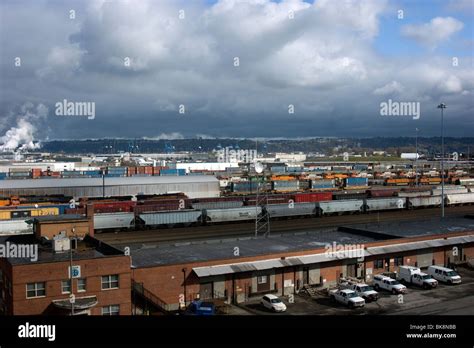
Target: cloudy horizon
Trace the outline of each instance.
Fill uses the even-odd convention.
[[[29,147],[33,140],[99,138],[145,138],[149,139],[210,137],[259,138],[414,136],[418,127],[421,136],[440,136],[440,110],[435,106],[445,102],[445,135],[462,137],[474,135],[473,1],[408,0],[312,1],[291,0],[147,1],[116,0],[112,1],[7,0],[1,2],[1,63],[0,143]],[[381,103],[412,103],[420,109],[419,115],[381,114]],[[57,103],[75,103],[70,114],[63,110],[59,113]],[[76,103],[86,103],[94,108],[94,117],[81,113],[88,109]]]

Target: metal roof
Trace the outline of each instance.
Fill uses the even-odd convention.
[[[443,246],[449,245],[469,243],[474,241],[474,235],[455,237],[444,239],[436,239],[432,240],[422,241],[407,243],[403,243],[392,245],[377,247],[373,247],[367,248],[366,253],[367,256],[407,251],[419,249],[424,249]]]
[[[90,187],[94,186],[101,187],[103,186],[103,180],[101,176],[100,178],[59,178],[37,179],[16,179],[0,180],[0,189],[42,188],[67,187]],[[145,185],[168,184],[195,183],[218,183],[217,178],[211,175],[191,175],[187,176],[143,176],[121,177],[104,177],[105,186]]]
[[[211,266],[193,268],[193,271],[200,277],[220,275],[232,273],[238,273],[252,271],[268,270],[269,269],[306,264],[326,262],[332,261],[344,258],[344,252],[338,252],[334,253],[322,253],[296,257],[291,257],[283,259],[272,259],[260,261],[238,263],[234,264]]]
[[[358,257],[347,257],[347,252],[342,251],[334,253],[321,253],[296,257],[290,257],[283,259],[272,259],[268,260],[211,266],[199,267],[192,268],[198,277],[214,276],[235,273],[264,270],[304,264],[310,264],[328,262],[336,260],[349,259]],[[358,249],[351,252],[363,252],[364,257],[406,251],[436,247],[474,242],[474,234],[467,236],[455,237],[444,239],[437,239],[425,241],[403,243],[378,247],[371,247],[364,250]]]

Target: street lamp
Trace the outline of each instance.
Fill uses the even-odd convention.
[[[69,240],[70,246],[69,244],[70,252],[70,264],[69,268],[70,294],[71,314],[73,317],[74,315],[74,309],[75,297],[73,291],[73,264],[72,239],[70,236]],[[77,237],[75,233],[75,228],[73,228],[72,231],[73,234],[76,239],[76,244],[77,242]]]
[[[443,112],[446,107],[446,104],[442,103],[441,103],[436,107],[440,109],[441,109],[441,144],[442,142],[441,149],[441,169],[442,189],[442,200],[441,204],[442,210],[442,218],[446,217],[445,216],[444,207],[444,112]]]
[[[419,130],[420,129],[416,128],[416,147],[415,164],[415,186],[418,187],[418,134]]]

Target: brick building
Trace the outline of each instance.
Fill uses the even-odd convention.
[[[43,217],[35,219],[34,235],[21,235],[0,238],[0,245],[10,249],[10,254],[0,259],[0,312],[9,315],[38,315],[42,314],[75,315],[105,315],[116,314],[127,315],[131,314],[131,283],[130,258],[121,251],[93,238],[87,229],[91,224],[87,217],[70,216],[66,217]],[[20,248],[38,250],[33,257],[19,257],[19,253],[12,254],[12,250],[22,250]],[[74,304],[70,300],[72,294],[74,298]],[[71,264],[73,272],[71,276],[70,269]]]
[[[432,233],[412,236],[395,236],[369,231],[354,230],[356,235],[338,230],[305,234],[285,235],[259,239],[244,238],[239,240],[200,242],[162,246],[152,248],[132,249],[133,279],[157,297],[167,310],[177,310],[185,297],[187,304],[198,296],[202,298],[220,298],[230,302],[244,302],[254,296],[260,296],[265,293],[274,293],[278,295],[287,295],[299,290],[305,285],[310,285],[323,288],[336,284],[340,277],[352,276],[362,278],[370,282],[374,274],[397,271],[400,265],[411,265],[423,268],[433,264],[442,265],[450,265],[474,258],[474,232],[471,219],[465,229],[452,234],[441,228],[437,228],[428,224],[427,228],[432,228]],[[328,253],[325,243],[335,243],[339,245],[354,245],[359,246],[357,257],[352,257],[347,251]]]

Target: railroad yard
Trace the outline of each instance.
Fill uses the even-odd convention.
[[[82,290],[83,312],[92,315],[112,311],[119,314],[173,314],[194,315],[215,314],[264,315],[284,310],[287,314],[355,315],[429,313],[472,313],[465,305],[473,298],[468,291],[474,279],[470,268],[474,254],[474,179],[467,163],[450,163],[444,177],[440,177],[436,162],[427,162],[418,170],[408,163],[390,164],[391,168],[375,163],[349,165],[305,162],[298,167],[268,165],[260,177],[256,164],[210,171],[187,170],[167,167],[103,167],[98,169],[53,171],[35,169],[11,171],[0,179],[0,237],[6,243],[35,243],[42,249],[40,264],[9,261],[2,266],[5,274],[18,264],[44,276],[45,282],[34,283],[40,290],[47,285],[61,289],[60,295],[48,290],[49,296],[31,300],[4,300],[3,312],[13,314],[69,312],[64,304],[67,282],[56,278],[48,269],[66,266],[65,251],[70,253],[71,260],[90,270],[104,269],[109,275],[89,273],[75,288],[98,281],[121,291],[119,304],[97,306],[103,293]],[[401,297],[380,291],[376,302],[367,301],[352,289],[359,287],[369,288],[398,281],[400,270],[413,270],[420,278],[434,266],[456,273],[451,268],[458,268],[463,283],[452,287],[441,284],[438,288],[426,291],[410,285]],[[117,274],[107,262],[110,257],[118,258],[121,269]]]

